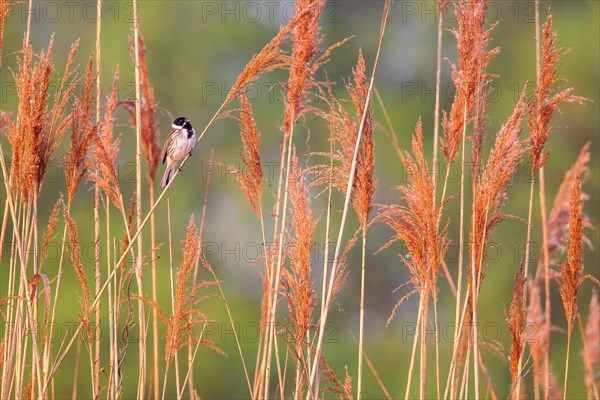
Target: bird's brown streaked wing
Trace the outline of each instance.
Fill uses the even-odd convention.
[[[178,130],[172,129],[169,134],[166,141],[162,151],[162,157],[161,155],[163,165],[166,161],[166,159],[169,147],[170,147],[173,140],[177,131]]]

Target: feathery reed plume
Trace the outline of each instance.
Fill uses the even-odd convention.
[[[88,339],[92,337],[91,327],[89,317],[89,313],[91,301],[91,295],[87,279],[83,265],[82,255],[78,236],[78,232],[76,224],[72,217],[70,216],[68,208],[64,206],[63,213],[68,231],[71,246],[68,252],[77,276],[83,291],[83,302],[82,307],[83,309],[79,316],[84,325]]]
[[[394,230],[395,235],[382,249],[386,248],[397,241],[402,241],[407,245],[408,256],[399,255],[409,270],[411,277],[411,281],[417,291],[421,292],[427,287],[434,287],[442,260],[450,242],[446,237],[446,227],[439,233],[437,222],[442,211],[442,206],[435,207],[432,200],[434,183],[428,175],[428,166],[423,154],[423,136],[421,120],[416,127],[416,132],[412,139],[412,147],[413,157],[406,153],[407,165],[406,163],[408,181],[406,185],[397,188],[402,192],[403,198],[406,202],[407,206],[386,206],[380,217],[388,226]],[[391,318],[399,304],[397,303],[392,313]]]
[[[193,328],[199,323],[208,321],[204,311],[196,307],[196,302],[202,299],[197,297],[199,290],[205,287],[212,286],[215,282],[202,282],[188,289],[188,287],[192,281],[194,268],[201,256],[201,251],[199,238],[200,234],[194,223],[192,216],[189,223],[186,238],[183,244],[184,251],[182,263],[177,272],[177,280],[174,297],[173,312],[167,322],[166,344],[165,351],[165,359],[168,365],[170,365],[177,351],[182,347],[190,343],[195,343],[201,338],[193,334]],[[208,346],[214,349],[219,350],[213,346]]]
[[[581,176],[582,184],[588,177],[589,168],[587,164],[590,160],[590,156],[589,149],[590,143],[586,143],[581,150],[577,159],[570,169],[566,172],[562,182],[557,192],[552,209],[549,215],[547,224],[548,236],[548,241],[547,248],[549,256],[549,261],[551,264],[554,260],[552,256],[557,252],[564,253],[566,249],[565,244],[568,240],[568,225],[570,213],[570,189],[577,173]],[[583,227],[591,227],[591,223],[586,215],[583,215]],[[582,200],[587,200],[587,195],[582,192]],[[584,235],[582,240],[587,241]]]
[[[287,102],[282,129],[286,136],[290,134],[290,127],[299,116],[306,111],[305,107],[306,97],[310,89],[315,87],[319,84],[313,80],[313,75],[323,62],[314,62],[314,58],[317,54],[322,38],[318,21],[325,5],[325,0],[298,0],[295,4],[298,16],[306,12],[306,17],[293,29],[291,37],[292,53],[287,90]]]
[[[246,65],[244,69],[239,75],[226,97],[223,106],[231,102],[247,85],[255,80],[262,74],[267,73],[280,68],[287,68],[292,62],[289,57],[282,51],[282,46],[286,41],[290,32],[300,23],[310,16],[311,7],[304,9],[296,14],[285,26],[281,27],[278,33],[259,53],[255,54],[252,58]]]
[[[506,200],[506,193],[510,184],[510,180],[525,149],[524,143],[520,141],[521,124],[525,111],[525,87],[512,114],[505,125],[500,129],[486,165],[473,185],[473,196],[471,229],[469,239],[469,269],[468,288],[470,296],[467,300],[470,310],[473,326],[477,326],[477,300],[487,265],[483,266],[486,245],[490,232],[507,217],[501,212]],[[475,398],[479,400],[479,369],[481,364],[479,355],[478,332],[473,329],[473,347]],[[521,389],[517,389],[518,394]]]
[[[114,115],[118,99],[118,88],[119,72],[118,68],[114,75],[112,88],[110,96],[108,100],[104,114],[104,120],[98,135],[95,136],[95,145],[92,149],[92,154],[97,164],[96,168],[89,174],[91,181],[95,183],[101,188],[112,203],[119,209],[121,209],[121,198],[118,177],[116,169],[116,163],[120,142],[119,138],[113,138],[114,122]]]
[[[587,278],[595,279],[588,275],[583,275],[583,263],[582,248],[583,226],[582,197],[580,171],[576,171],[570,192],[569,200],[570,206],[569,229],[569,247],[567,255],[567,260],[560,266],[560,275],[557,277],[559,289],[565,312],[565,316],[567,320],[567,352],[565,364],[565,380],[563,398],[566,399],[568,378],[570,346],[573,324],[577,314],[577,296],[582,282]]]
[[[353,392],[352,387],[352,378],[348,372],[348,370],[346,366],[345,372],[344,389],[344,393],[346,397],[346,399],[350,400],[354,400]]]
[[[278,251],[276,261],[271,263],[268,274],[273,281],[267,297],[267,302],[270,309],[268,320],[269,324],[265,342],[265,361],[261,367],[265,369],[263,397],[268,398],[269,393],[270,368],[272,356],[272,348],[275,340],[274,323],[276,319],[278,291],[284,262],[283,252],[284,248],[283,243],[285,235],[289,189],[289,176],[291,168],[291,157],[294,130],[293,125],[299,116],[311,109],[307,105],[309,88],[318,86],[313,77],[315,72],[323,62],[326,62],[329,50],[321,56],[321,62],[315,59],[317,48],[322,39],[320,35],[318,21],[325,4],[324,0],[297,0],[294,19],[300,20],[293,28],[291,38],[292,55],[288,57],[290,72],[287,84],[287,94],[282,129],[284,134],[281,149],[279,177],[276,200],[273,213],[278,216],[274,228],[274,237],[278,242]],[[281,387],[283,383],[278,365],[279,382]]]
[[[583,228],[581,182],[579,171],[575,175],[570,191],[569,201],[570,205],[569,220],[569,247],[567,255],[567,261],[560,266],[560,277],[558,281],[560,294],[563,302],[568,329],[569,333],[573,327],[573,323],[577,314],[577,297],[580,286],[584,279],[583,272],[582,245],[582,232]]]
[[[351,201],[358,215],[362,229],[361,286],[359,312],[358,374],[357,385],[357,399],[361,400],[362,396],[363,355],[364,351],[364,320],[366,257],[366,243],[367,221],[372,205],[372,198],[376,184],[373,178],[374,166],[374,127],[370,107],[365,110],[369,90],[365,72],[365,66],[361,51],[359,51],[359,58],[357,66],[353,71],[354,85],[346,85],[357,113],[357,120],[361,121],[364,113],[363,128],[362,132],[363,137],[359,146],[359,150],[356,161],[355,176],[353,183],[355,191]],[[354,143],[358,138],[358,127]],[[351,175],[349,170],[346,176]]]
[[[50,100],[50,82],[53,70],[52,53],[54,40],[52,36],[47,52],[43,51],[38,55],[25,43],[19,61],[18,73],[13,75],[16,83],[19,100],[16,124],[11,121],[6,113],[1,113],[7,125],[8,138],[13,150],[11,173],[14,178],[13,184],[22,195],[26,201],[31,201],[41,188],[42,181],[52,154],[57,147],[70,122],[70,113],[66,112],[66,106],[77,83],[77,79],[73,79],[71,71],[79,42],[74,43],[71,48],[59,88],[53,95],[53,104],[50,110],[48,104]],[[38,61],[34,62],[35,57]]]
[[[3,45],[4,29],[4,25],[10,12],[10,10],[13,5],[9,0],[0,0],[0,68],[2,65],[2,53]]]
[[[585,99],[581,97],[572,95],[573,88],[567,88],[553,95],[551,93],[552,87],[558,80],[557,73],[559,60],[568,52],[556,46],[557,33],[552,30],[552,18],[549,7],[543,30],[543,40],[540,58],[539,51],[539,29],[536,28],[536,35],[538,42],[537,84],[533,99],[529,105],[529,126],[531,134],[531,148],[532,176],[539,171],[539,189],[540,211],[542,219],[543,252],[542,261],[538,266],[537,276],[539,277],[543,268],[546,295],[545,306],[547,336],[550,336],[551,318],[550,279],[550,267],[546,210],[545,189],[545,176],[543,167],[550,153],[544,153],[544,148],[552,129],[549,125],[550,121],[560,102],[575,102],[582,103]],[[550,370],[550,343],[546,342],[545,369]],[[547,393],[549,390],[549,375],[546,374],[544,385]],[[539,5],[536,1],[536,10]],[[528,247],[525,254],[528,255]]]
[[[297,367],[295,398],[301,398],[302,381],[308,381],[308,360],[303,348],[307,341],[307,334],[312,324],[312,313],[315,305],[314,282],[311,272],[311,249],[316,223],[312,214],[304,172],[299,167],[294,147],[292,153],[292,169],[289,179],[289,192],[291,207],[291,226],[295,232],[287,254],[291,264],[289,270],[284,269],[283,273],[284,281],[284,292],[287,300],[293,331],[293,341],[295,348],[291,350],[296,359]]]
[[[400,304],[415,291],[419,293],[419,314],[417,324],[420,324],[421,358],[420,397],[426,397],[426,343],[427,311],[429,304],[429,295],[435,290],[441,264],[449,245],[447,237],[447,226],[439,233],[439,223],[443,205],[436,206],[433,198],[434,194],[433,188],[435,184],[429,176],[427,163],[423,153],[423,136],[421,120],[419,120],[412,141],[412,147],[413,157],[406,153],[408,181],[406,185],[399,187],[407,206],[387,206],[381,217],[386,224],[395,231],[395,236],[381,249],[389,247],[395,241],[403,241],[407,247],[408,255],[399,254],[403,262],[409,270],[415,290],[402,298],[395,305],[388,322],[390,322]],[[406,399],[410,396],[410,376],[406,390]],[[419,335],[415,335],[413,346],[414,349]]]
[[[70,208],[77,188],[90,166],[86,159],[89,148],[97,131],[97,125],[92,124],[92,112],[91,108],[93,100],[93,80],[92,76],[93,56],[91,56],[86,72],[84,91],[82,98],[75,98],[73,106],[71,121],[71,143],[69,151],[65,155],[65,177],[67,184],[67,206]]]
[[[360,221],[361,225],[365,226],[372,206],[372,197],[377,183],[373,180],[374,166],[374,129],[372,115],[370,109],[366,111],[366,117],[363,129],[363,138],[360,144],[357,160],[353,192],[352,202]],[[347,83],[346,87],[354,106],[359,121],[365,111],[365,103],[368,91],[368,84],[365,73],[365,64],[361,49],[359,52],[359,56],[356,68],[353,69],[354,85]],[[344,148],[351,151],[345,155],[352,155],[358,135],[358,127],[356,126],[354,130],[349,132],[340,132],[340,135],[349,134],[353,137],[345,140],[345,142],[352,142],[351,149]],[[345,166],[344,177],[346,179],[350,172],[350,166],[348,161]]]
[[[589,308],[589,313],[585,328],[584,337],[585,345],[582,351],[582,357],[584,361],[584,369],[585,373],[584,378],[588,394],[588,398],[592,398],[592,392],[598,397],[597,380],[597,367],[600,356],[600,306],[597,291],[593,290]]]
[[[353,82],[347,82],[345,86],[350,96],[356,112],[354,117],[349,113],[330,91],[324,100],[330,110],[322,114],[329,124],[333,143],[333,162],[332,185],[341,192],[345,192],[352,165],[352,160],[357,139],[360,120],[364,111],[364,105],[368,89],[365,74],[365,65],[362,51],[360,49],[357,64],[353,71]],[[366,224],[372,205],[372,197],[377,183],[373,180],[374,164],[374,129],[372,116],[370,108],[367,112],[363,130],[363,137],[360,143],[350,201],[357,214],[361,225]],[[330,165],[318,163],[313,168],[317,178],[313,184],[327,184],[330,176]],[[317,156],[330,157],[330,153],[313,153]]]
[[[515,276],[515,287],[509,312],[505,311],[505,316],[509,326],[512,342],[510,356],[510,372],[514,384],[521,378],[519,375],[519,359],[521,358],[524,348],[524,342],[526,307],[524,293],[526,289],[526,282],[527,278],[524,275],[524,267],[521,263],[520,269]]]
[[[502,212],[511,178],[520,159],[525,149],[524,144],[519,138],[521,131],[521,124],[525,111],[525,89],[524,89],[511,116],[498,133],[493,147],[482,173],[477,179],[475,195],[473,207],[474,211],[469,243],[470,257],[473,269],[475,268],[469,281],[470,288],[475,278],[475,287],[479,290],[480,280],[484,278],[485,271],[481,269],[483,260],[485,244],[490,233],[506,217]]]
[[[58,218],[60,208],[64,203],[63,196],[62,198],[62,194],[59,199],[56,203],[51,214],[46,232],[43,241],[41,256],[41,260],[40,264],[43,264],[46,259],[47,255],[48,248],[50,244],[54,237],[54,232]]]
[[[260,214],[263,183],[263,174],[260,156],[260,133],[258,129],[250,103],[247,96],[246,92],[242,91],[239,96],[240,104],[240,131],[243,149],[240,156],[246,168],[247,172],[244,170],[236,171],[237,182],[248,200],[252,209],[257,216],[261,218]]]
[[[485,30],[485,24],[487,0],[473,1],[461,0],[455,6],[455,13],[459,28],[451,30],[457,39],[458,65],[449,62],[452,69],[452,80],[456,89],[456,93],[449,116],[444,111],[442,125],[444,138],[441,142],[442,151],[448,163],[452,163],[456,157],[465,125],[469,124],[476,108],[477,95],[481,93],[492,75],[483,72],[489,63],[499,52],[498,48],[486,50],[490,42],[490,34],[496,24]]]
[[[540,78],[534,94],[534,99],[529,106],[529,125],[531,133],[531,155],[534,172],[539,170],[547,160],[549,153],[543,153],[545,145],[552,130],[549,124],[554,112],[558,110],[559,103],[564,102],[574,102],[583,103],[585,98],[578,96],[572,95],[574,88],[568,88],[552,95],[551,92],[552,87],[559,79],[557,75],[559,61],[568,51],[562,48],[558,48],[556,43],[557,37],[556,31],[552,31],[552,17],[549,7],[547,19],[543,29],[543,40],[541,69],[539,74]]]
[[[139,56],[141,101],[141,141],[142,149],[148,165],[148,176],[149,182],[154,182],[156,171],[160,161],[160,153],[161,151],[158,127],[156,120],[156,115],[157,105],[154,94],[154,89],[151,84],[148,74],[148,68],[143,37],[140,33],[138,37]],[[135,103],[132,101],[126,101],[122,103],[128,112],[134,125],[136,124],[135,109]],[[135,46],[134,39],[130,38],[131,51],[135,51]]]

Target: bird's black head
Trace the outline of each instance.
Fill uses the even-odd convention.
[[[180,129],[187,123],[189,123],[187,119],[187,117],[177,117],[173,122],[172,126],[176,129]]]

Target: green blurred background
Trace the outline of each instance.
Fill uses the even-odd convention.
[[[162,141],[175,114],[191,117],[197,132],[202,130],[223,100],[244,65],[293,14],[293,2],[261,1],[151,1],[139,1],[140,28],[145,40],[150,77],[161,109],[159,117]],[[260,316],[262,264],[253,262],[261,247],[260,226],[231,174],[225,169],[208,165],[212,148],[217,162],[239,163],[239,131],[234,121],[218,121],[203,139],[170,191],[174,244],[181,243],[191,214],[199,222],[207,177],[212,177],[204,238],[204,251],[220,279],[242,337],[242,346],[248,366],[253,366],[257,347],[257,326]],[[545,169],[549,208],[564,174],[586,142],[591,141],[591,174],[583,189],[590,195],[584,210],[597,226],[600,194],[598,152],[600,73],[600,3],[594,1],[541,2],[542,19],[551,5],[560,46],[572,49],[562,62],[560,76],[567,78],[559,85],[576,87],[575,93],[592,100],[583,106],[566,104],[552,121],[556,128],[547,146],[553,151]],[[431,156],[435,81],[436,27],[435,2],[397,2],[393,6],[376,81],[402,147],[407,150],[418,117],[423,117],[427,157]],[[392,234],[385,226],[374,225],[368,236],[366,311],[366,352],[393,397],[403,396],[418,304],[416,296],[402,305],[391,326],[385,323],[396,301],[410,289],[393,290],[408,280],[408,273],[396,254],[404,251],[400,244],[374,255]],[[495,253],[482,287],[479,308],[484,357],[499,396],[507,397],[510,381],[507,362],[511,340],[502,309],[509,306],[519,257],[524,257],[528,195],[527,167],[522,165],[511,188],[506,211],[517,217],[506,221],[490,237]],[[500,22],[492,34],[492,45],[501,47],[501,53],[487,70],[498,75],[488,113],[486,149],[513,109],[516,97],[526,81],[535,82],[533,1],[491,1],[488,11],[489,20]],[[326,69],[338,96],[347,97],[341,79],[349,76],[362,47],[369,72],[373,66],[383,1],[328,1],[321,23],[325,47],[352,35],[352,40],[333,52]],[[35,1],[31,41],[36,52],[47,47],[51,34],[55,33],[54,59],[58,72],[62,71],[71,42],[81,38],[78,60],[81,74],[95,45],[95,1]],[[215,299],[202,303],[213,322],[206,336],[229,355],[225,357],[202,348],[196,360],[195,375],[196,390],[203,398],[246,398],[248,394],[239,357],[223,303]],[[357,350],[351,335],[358,335],[358,319],[360,248],[350,252],[347,280],[332,309],[325,355],[338,377],[343,380],[345,366],[356,377]],[[262,135],[261,154],[265,167],[265,210],[271,208],[276,190],[283,109],[282,88],[274,84],[288,78],[280,71],[262,78],[248,91]],[[102,34],[102,84],[105,97],[118,64],[120,71],[120,99],[134,99],[134,80],[129,38],[132,34],[132,5],[125,1],[105,1]],[[16,110],[18,100],[11,72],[16,70],[16,55],[21,47],[27,12],[26,4],[17,4],[6,25],[0,81],[2,111]],[[390,188],[404,182],[403,168],[387,138],[379,130],[376,134],[376,205],[399,202],[399,193]],[[116,131],[121,135],[119,170],[126,203],[135,186],[135,139],[127,114],[121,110]],[[158,234],[159,304],[169,309],[167,210],[165,201],[157,210]],[[328,150],[328,131],[320,119],[310,116],[300,121],[295,138],[299,153]],[[65,191],[61,150],[55,156],[43,188],[40,226],[44,228],[55,201]],[[92,193],[87,186],[80,189],[72,208],[89,256],[87,266],[92,271]],[[441,276],[439,315],[443,326],[441,348],[442,377],[446,371],[452,346],[452,328],[446,329],[454,314],[454,300]],[[76,322],[77,296],[81,291],[73,273],[63,281],[57,344],[67,332],[68,323]],[[578,330],[573,337],[569,392],[572,398],[585,396],[580,355],[581,342]],[[324,197],[312,202],[315,215],[322,216],[318,227],[313,261],[318,294],[324,253]],[[135,328],[122,371],[125,397],[135,397],[137,362]],[[566,335],[560,330],[552,335],[553,368],[562,384]],[[68,358],[58,372],[56,394],[70,394],[74,359]],[[442,110],[449,110],[453,94],[448,64],[442,64]],[[447,206],[451,237],[458,243],[458,195]],[[364,370],[365,398],[384,397],[370,371]],[[600,276],[598,252],[585,248],[585,268],[591,275]],[[553,324],[565,327],[564,315],[557,289],[553,283]],[[456,43],[449,31],[444,34],[443,56],[456,60]],[[579,308],[586,319],[592,284],[586,281],[580,294]],[[89,394],[89,370],[84,367],[79,375],[79,394]],[[540,218],[536,202],[532,238],[537,245],[541,243]],[[447,258],[450,269],[456,271],[457,245],[452,245]],[[429,396],[435,397],[433,356],[429,364]],[[112,224],[117,238],[121,238],[121,221],[114,212]],[[7,262],[3,258],[0,287],[5,294]],[[379,125],[386,127],[380,107],[374,102],[374,113]],[[338,223],[343,198],[337,194],[334,230]],[[58,260],[51,258],[44,271],[52,278]],[[599,248],[598,232],[586,232],[595,249]],[[454,17],[450,7],[444,27],[453,28]],[[457,178],[448,186],[451,196],[459,191]],[[176,266],[182,258],[178,244],[173,258]],[[358,227],[352,212],[348,232]],[[499,357],[494,349],[498,344],[504,348]],[[10,148],[5,137],[1,138],[4,150]],[[272,218],[268,218],[267,232],[272,232]],[[149,235],[145,237],[145,251],[149,250]],[[212,279],[205,270],[201,279]],[[287,312],[283,307],[280,316],[285,320]],[[143,210],[148,211],[146,192]],[[416,381],[412,393],[418,396]]]

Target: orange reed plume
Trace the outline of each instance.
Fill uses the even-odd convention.
[[[552,30],[552,17],[549,7],[547,20],[543,29],[543,35],[542,58],[539,83],[536,88],[533,101],[529,104],[529,125],[531,133],[531,155],[534,172],[540,169],[547,160],[549,153],[543,153],[545,145],[552,130],[549,124],[554,112],[558,110],[559,103],[564,102],[574,102],[583,103],[585,98],[578,96],[572,95],[574,88],[567,88],[555,94],[551,94],[551,90],[553,86],[559,79],[557,73],[560,59],[569,51],[556,47],[557,33]]]
[[[9,0],[0,0],[0,68],[2,65],[2,53],[3,45],[4,29],[4,25],[10,12],[10,10],[13,5]]]
[[[195,225],[192,216],[188,225],[187,235],[183,247],[183,260],[177,272],[173,309],[172,315],[167,321],[165,356],[165,361],[170,365],[177,351],[189,343],[197,343],[201,338],[192,332],[199,323],[207,322],[207,318],[203,310],[196,306],[197,302],[204,298],[197,295],[200,289],[217,284],[213,282],[201,282],[195,286],[189,287],[193,280],[193,271],[201,257],[200,236],[200,231]],[[215,346],[208,345],[217,351]]]
[[[79,315],[79,318],[83,324],[89,339],[93,338],[92,337],[90,316],[91,294],[83,265],[83,261],[76,223],[70,215],[68,208],[64,207],[63,213],[68,231],[70,243],[70,248],[68,252],[77,276],[83,291],[83,301],[81,305],[82,311]]]
[[[118,88],[119,72],[118,68],[114,75],[111,93],[107,102],[104,114],[104,118],[98,135],[95,136],[95,144],[92,150],[92,154],[97,166],[91,171],[89,176],[91,181],[97,184],[104,192],[110,201],[120,210],[122,206],[122,202],[116,165],[117,158],[120,142],[120,138],[113,138],[114,128],[114,116],[118,100]]]
[[[144,155],[148,164],[148,178],[149,182],[153,182],[155,177],[157,168],[160,161],[160,153],[161,151],[158,124],[156,120],[156,115],[157,105],[154,94],[154,90],[150,82],[145,48],[143,38],[140,33],[138,37],[138,41],[140,52],[139,56],[140,72],[141,108],[141,144]],[[134,126],[136,122],[135,111],[135,102],[126,100],[123,104],[128,112]],[[131,50],[135,52],[134,39],[130,38]]]
[[[19,61],[18,73],[14,77],[17,87],[19,102],[16,124],[12,122],[7,113],[1,112],[2,116],[7,127],[7,136],[13,150],[11,172],[14,187],[22,194],[25,201],[32,201],[41,188],[42,183],[48,164],[62,137],[68,128],[71,116],[66,110],[67,106],[78,80],[73,78],[71,71],[78,45],[78,41],[72,45],[62,79],[57,91],[50,93],[50,82],[54,67],[52,62],[53,36],[47,51],[36,54],[25,42]],[[49,106],[51,100],[53,105]]]
[[[333,172],[331,176],[333,187],[344,193],[346,189],[356,143],[360,121],[364,112],[364,104],[368,89],[368,83],[366,79],[364,58],[360,50],[357,63],[353,71],[353,82],[347,82],[345,86],[351,98],[355,111],[354,116],[350,114],[330,90],[323,100],[330,110],[321,114],[329,123],[333,148]],[[362,226],[366,224],[372,205],[372,197],[377,183],[373,180],[374,166],[374,125],[370,108],[367,113],[363,129],[363,137],[359,146],[355,176],[350,200]],[[317,163],[312,169],[316,176],[314,184],[329,184],[331,166],[327,163]],[[315,153],[312,155],[330,158],[330,153]]]
[[[286,252],[290,262],[290,269],[283,269],[284,285],[284,293],[286,297],[290,315],[292,327],[293,341],[290,345],[294,345],[291,350],[296,360],[298,374],[295,394],[302,398],[300,390],[302,386],[301,382],[308,381],[309,359],[303,348],[307,344],[307,334],[312,325],[312,313],[315,305],[314,282],[311,266],[311,247],[313,243],[313,237],[317,222],[313,218],[308,192],[308,188],[305,182],[306,176],[298,164],[294,147],[292,153],[292,168],[289,180],[289,191],[291,207],[291,224],[294,234],[287,246]]]
[[[469,250],[472,270],[470,274],[469,285],[471,289],[475,278],[476,287],[479,291],[481,282],[486,272],[482,268],[485,244],[492,230],[505,219],[502,209],[506,200],[506,193],[511,182],[511,178],[520,159],[525,149],[525,145],[519,138],[521,131],[521,125],[525,112],[525,89],[524,89],[511,116],[498,133],[493,147],[486,164],[477,180],[474,198],[472,224],[470,235]]]
[[[511,376],[514,384],[521,378],[519,375],[519,360],[522,355],[524,348],[526,307],[524,293],[526,289],[526,283],[527,279],[524,275],[524,267],[522,263],[515,277],[515,288],[513,292],[513,297],[509,312],[505,312],[506,319],[508,323],[511,334],[511,338],[510,369]]]
[[[458,28],[451,31],[457,39],[458,65],[451,62],[453,84],[456,88],[456,93],[449,116],[444,111],[442,124],[444,138],[440,144],[447,163],[452,163],[456,158],[465,125],[469,124],[479,102],[485,99],[486,94],[483,90],[488,82],[494,75],[483,73],[488,64],[499,52],[498,48],[486,50],[490,42],[490,34],[496,24],[485,30],[487,0],[473,1],[462,0],[455,4],[455,13],[458,23]],[[478,140],[474,147],[479,148]]]
[[[566,250],[565,244],[567,243],[569,233],[568,228],[570,212],[570,190],[576,174],[579,174],[583,183],[588,177],[589,168],[587,164],[590,160],[589,143],[583,146],[577,159],[570,169],[566,172],[562,182],[558,190],[547,222],[548,236],[548,247],[549,261],[551,264],[555,261],[553,256],[556,252],[563,254]],[[583,228],[592,226],[587,215],[583,214]],[[582,192],[582,200],[586,200],[588,196]],[[589,244],[589,240],[583,235],[583,240]],[[544,251],[539,254],[544,257]],[[539,261],[543,264],[543,258]]]
[[[398,188],[402,193],[407,206],[386,206],[381,217],[386,224],[395,231],[395,235],[382,249],[386,248],[396,241],[404,241],[409,255],[399,255],[409,270],[412,282],[416,290],[423,296],[435,286],[441,264],[449,245],[449,241],[446,236],[447,226],[440,233],[438,223],[442,209],[442,205],[435,207],[433,200],[433,183],[428,174],[428,166],[423,153],[423,136],[421,120],[416,127],[416,132],[412,139],[412,148],[413,156],[406,154],[407,184]],[[409,295],[397,302],[388,321],[388,325],[393,318],[398,307]]]
[[[89,148],[98,130],[98,125],[93,124],[92,119],[93,88],[94,80],[92,77],[93,55],[92,54],[86,72],[84,91],[81,98],[75,98],[72,111],[71,126],[71,143],[69,151],[65,155],[65,177],[67,184],[67,207],[70,208],[77,188],[90,167],[87,157]]]
[[[241,72],[226,97],[223,106],[229,103],[249,84],[255,80],[262,74],[267,73],[280,68],[288,68],[292,62],[289,56],[283,52],[282,46],[286,41],[290,32],[300,23],[306,18],[309,18],[312,8],[307,8],[297,13],[285,26],[281,27],[277,35],[266,45],[262,48],[260,52],[254,55]]]
[[[569,247],[567,255],[567,259],[560,267],[560,275],[558,279],[559,289],[565,311],[565,315],[567,320],[568,332],[572,331],[574,321],[577,314],[577,297],[581,284],[585,278],[583,274],[582,241],[583,231],[582,202],[581,181],[579,170],[577,171],[572,182],[569,199],[570,206],[569,229]]]
[[[236,172],[237,181],[240,187],[247,198],[254,213],[260,218],[261,203],[263,184],[263,174],[260,156],[260,133],[255,121],[253,111],[247,96],[246,92],[242,91],[239,96],[240,106],[240,132],[243,149],[240,156],[245,166],[245,171],[243,168]]]

